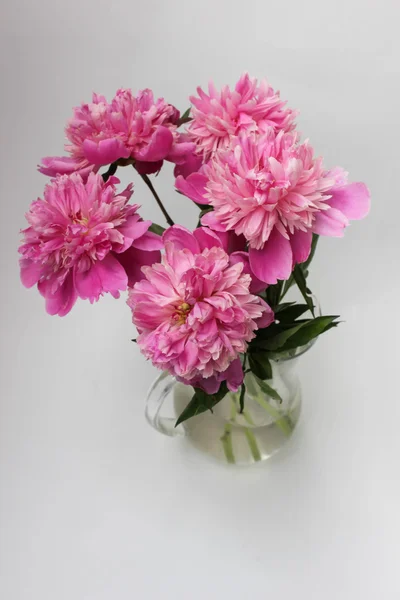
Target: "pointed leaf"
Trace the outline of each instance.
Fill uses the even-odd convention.
[[[273,389],[270,385],[263,381],[258,378],[257,377],[257,382],[260,388],[270,397],[274,399],[280,403],[282,403],[282,398],[278,393],[277,391]]]
[[[258,352],[249,354],[249,364],[252,372],[259,378],[263,380],[272,378],[272,367],[267,353],[263,352]]]
[[[285,302],[287,303],[282,303],[277,306],[276,307],[274,312],[277,314],[286,309],[296,304],[295,302]]]
[[[286,343],[280,348],[281,351],[285,351],[305,345],[326,331],[338,325],[338,322],[334,322],[339,316],[324,316],[322,317],[318,317],[304,323],[301,329],[288,339]]]
[[[310,310],[308,304],[296,304],[279,311],[277,314],[277,317],[280,323],[292,323],[301,316],[305,313]]]
[[[213,407],[224,398],[228,391],[226,382],[222,382],[219,389],[215,394],[209,395],[200,388],[194,388],[195,392],[191,400],[179,416],[176,422],[175,427],[184,421],[192,417],[202,413],[208,410],[212,411]]]
[[[179,127],[183,124],[184,124],[192,120],[190,116],[190,114],[191,108],[188,108],[177,121],[177,127]]]
[[[274,336],[267,339],[257,339],[254,343],[254,347],[261,348],[267,350],[274,351],[279,350],[284,346],[288,339],[298,332],[308,321],[297,324],[288,329],[282,331]]]
[[[148,231],[152,232],[160,236],[164,233],[165,229],[165,228],[155,223],[151,223],[153,224],[150,226]]]
[[[306,280],[303,271],[300,266],[301,265],[296,265],[293,272],[293,276],[295,280],[304,299],[313,315],[314,315],[314,306],[312,300],[309,295],[309,290],[307,289]]]

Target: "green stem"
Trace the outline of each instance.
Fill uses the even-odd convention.
[[[261,456],[257,443],[256,439],[253,433],[248,427],[244,429],[250,450],[254,460],[256,462],[261,460]]]
[[[140,174],[141,177],[150,190],[155,199],[165,218],[167,222],[170,226],[174,226],[174,222],[168,213],[164,206],[153,185],[149,177],[145,174]]]
[[[233,451],[232,440],[232,427],[230,423],[226,423],[224,430],[224,434],[222,435],[221,440],[223,447],[226,459],[228,463],[232,464],[236,463]]]
[[[263,408],[275,419],[274,423],[279,427],[284,434],[288,436],[293,432],[293,426],[288,417],[281,415],[280,411],[271,406],[266,400],[258,395],[254,395],[254,400]]]
[[[244,418],[247,422],[249,425],[254,426],[255,424],[253,420],[247,410],[244,410],[242,414]]]
[[[117,162],[115,162],[111,164],[106,172],[102,174],[102,176],[104,183],[108,181],[108,179],[116,173],[118,166]]]

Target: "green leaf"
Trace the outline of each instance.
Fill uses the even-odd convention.
[[[323,316],[321,317],[316,317],[315,319],[304,322],[302,327],[293,335],[289,337],[287,341],[280,349],[281,351],[285,351],[305,345],[326,331],[338,325],[338,322],[334,322],[339,316]]]
[[[293,285],[294,284],[294,280],[293,273],[292,273],[287,281],[285,282],[281,298],[282,299]]]
[[[164,233],[165,229],[165,228],[155,223],[151,223],[153,224],[150,226],[148,231],[150,231],[160,236]]]
[[[195,392],[191,400],[179,416],[176,422],[175,427],[181,423],[192,417],[202,413],[208,410],[212,411],[213,407],[219,402],[221,401],[228,391],[226,382],[222,382],[219,389],[215,394],[209,395],[200,388],[194,388]]]
[[[267,302],[273,309],[279,302],[280,296],[281,294],[284,281],[278,281],[276,284],[268,286],[267,290],[266,291],[266,296]]]
[[[293,276],[295,280],[304,299],[313,315],[314,317],[314,306],[312,300],[309,295],[309,291],[306,284],[306,280],[302,269],[300,265],[296,265],[293,271]]]
[[[180,127],[181,125],[186,123],[192,120],[189,115],[190,115],[191,108],[188,108],[178,120],[177,123],[177,127]]]
[[[276,390],[275,390],[264,381],[263,381],[258,378],[257,377],[257,382],[260,388],[270,397],[274,399],[280,403],[283,401],[281,397]]]
[[[137,339],[131,339],[132,342],[137,343]]]
[[[302,322],[280,332],[273,336],[266,339],[258,339],[254,342],[254,346],[265,350],[274,351],[279,350],[284,346],[288,339],[298,332],[301,328],[305,326],[306,322]]]
[[[277,314],[286,309],[296,304],[295,302],[285,302],[287,303],[282,303],[275,307],[275,314]]]
[[[256,331],[256,338],[251,341],[249,346],[250,348],[258,346],[258,342],[261,340],[269,339],[275,336],[285,330],[285,328],[283,324],[276,322],[265,328]]]
[[[272,367],[267,353],[263,352],[258,352],[249,354],[249,363],[251,370],[256,376],[262,380],[268,379],[272,379]]]
[[[306,304],[293,304],[295,305],[285,308],[277,313],[278,317],[277,317],[280,323],[291,323],[297,319],[309,310],[309,306]]]

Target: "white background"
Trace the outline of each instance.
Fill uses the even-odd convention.
[[[274,1],[106,0],[15,0],[1,3],[1,176],[0,263],[1,267],[0,492],[0,599],[5,600],[151,600],[161,598],[184,600],[265,598],[321,600],[398,600],[400,548],[399,247],[399,6],[397,0]],[[30,202],[42,193],[45,180],[34,168],[42,156],[62,153],[64,124],[73,107],[96,91],[110,98],[118,87],[149,88],[184,110],[197,85],[234,83],[244,70],[269,80],[300,111],[299,126],[329,166],[343,165],[355,180],[366,180],[374,201],[369,219],[353,224],[343,240],[323,239],[309,279],[326,313],[341,314],[345,323],[322,339],[301,361],[304,403],[301,425],[285,449],[269,462],[249,469],[232,469],[210,462],[180,441],[162,437],[147,426],[143,414],[145,392],[156,373],[130,341],[134,334],[127,305],[107,297],[94,307],[81,301],[65,319],[45,315],[43,298],[20,285],[17,262],[18,231]],[[173,191],[170,166],[159,176],[158,187],[176,221],[195,226],[194,206]],[[135,201],[143,205],[142,214],[162,222],[146,189],[137,181]],[[135,174],[124,171],[124,181]]]

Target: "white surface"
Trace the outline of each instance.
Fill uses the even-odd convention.
[[[2,3],[1,36],[1,243],[0,554],[0,599],[7,600],[149,600],[163,598],[183,600],[267,598],[321,600],[396,600],[400,597],[399,564],[400,439],[399,365],[399,187],[398,183],[399,107],[399,6],[397,0],[337,0],[333,2],[191,1],[17,0]],[[355,179],[368,182],[374,202],[369,220],[353,224],[343,240],[322,239],[310,280],[326,312],[340,313],[346,322],[321,340],[302,361],[304,402],[302,423],[286,449],[268,463],[244,471],[211,464],[176,440],[164,438],[150,429],[143,419],[144,394],[155,374],[130,341],[133,331],[127,306],[108,297],[94,307],[81,302],[66,319],[49,318],[39,295],[20,286],[17,265],[18,230],[29,202],[42,193],[45,178],[34,171],[40,157],[62,152],[64,123],[75,105],[95,91],[111,96],[119,86],[138,88],[149,86],[185,111],[189,94],[209,80],[233,84],[243,70],[268,78],[301,113],[300,126],[329,165],[343,164]],[[173,193],[169,169],[164,170],[157,184],[175,219],[194,226],[196,217],[191,204]],[[138,181],[135,201],[143,204],[143,215],[160,220],[150,197]]]

